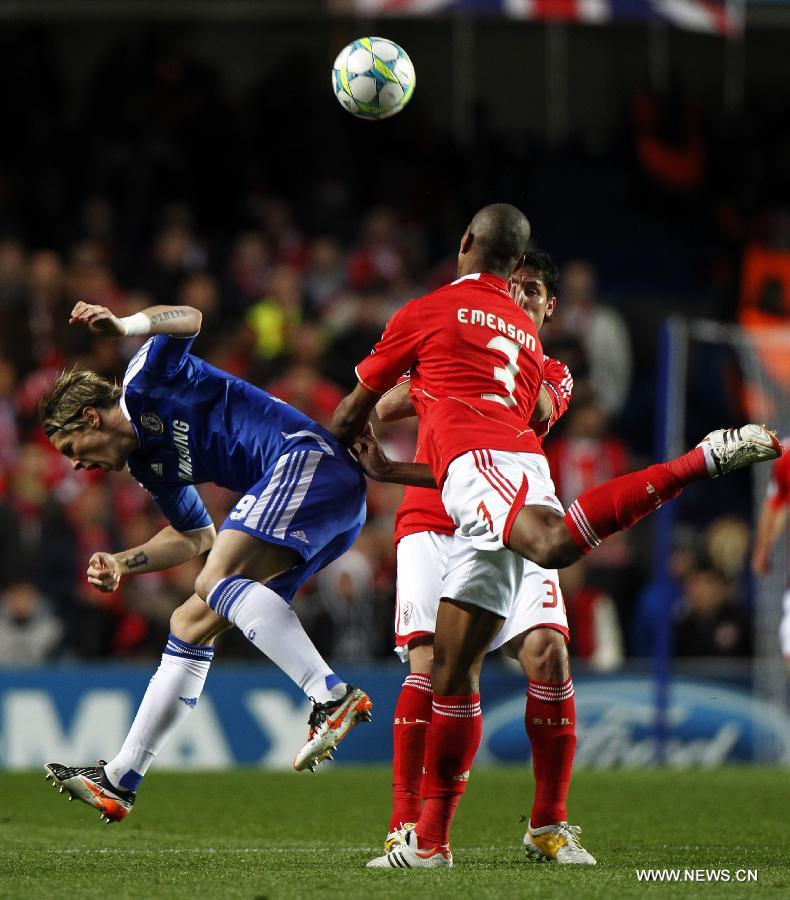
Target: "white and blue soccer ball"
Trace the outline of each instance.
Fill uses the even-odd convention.
[[[338,55],[334,63],[332,77],[333,89],[338,100],[343,107],[357,117],[372,120],[379,120],[393,116],[405,107],[413,93],[416,80],[413,64],[404,50],[397,44],[387,39],[378,37],[363,37],[348,44]]]

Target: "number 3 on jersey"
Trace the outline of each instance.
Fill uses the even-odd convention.
[[[518,356],[521,349],[520,345],[506,337],[500,335],[495,337],[487,344],[487,348],[502,352],[508,357],[504,367],[495,366],[493,372],[494,379],[502,382],[507,392],[506,396],[493,393],[485,393],[481,395],[482,399],[498,402],[509,408],[516,406],[517,402],[513,394],[516,383],[516,377],[519,373]]]

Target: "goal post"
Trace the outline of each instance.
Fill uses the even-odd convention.
[[[671,316],[663,324],[660,336],[656,385],[655,450],[657,459],[667,459],[679,455],[699,436],[689,418],[689,372],[703,361],[726,350],[737,363],[744,415],[748,421],[765,422],[782,437],[790,434],[790,327],[753,330],[708,320]],[[774,549],[773,566],[766,576],[754,579],[752,689],[755,698],[784,709],[787,699],[787,676],[780,649],[778,633],[788,572],[787,540],[780,538]],[[671,502],[657,511],[653,541],[653,579],[663,601],[661,614],[653,638],[653,669],[655,689],[655,718],[656,760],[662,763],[666,758],[672,670],[671,606],[676,590],[669,573],[673,534],[678,522],[678,506]],[[767,490],[770,465],[751,466],[752,535]],[[771,748],[754,746],[755,759],[770,758]],[[721,422],[721,426],[743,424],[736,422]],[[722,385],[723,391],[732,385]]]

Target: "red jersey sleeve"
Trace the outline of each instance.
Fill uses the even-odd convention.
[[[417,309],[419,301],[413,299],[392,316],[387,325],[382,336],[369,355],[356,366],[357,377],[363,386],[376,393],[382,394],[397,384],[404,372],[408,372],[415,361],[422,338],[422,330]]]
[[[573,378],[567,366],[559,360],[544,356],[542,385],[547,388],[552,404],[552,412],[547,420],[540,422],[530,422],[537,436],[541,438],[545,437],[551,427],[567,410],[571,400],[573,388]]]
[[[778,509],[790,503],[790,453],[786,453],[774,463],[769,482],[766,502],[772,509]]]

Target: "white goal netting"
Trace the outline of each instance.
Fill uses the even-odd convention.
[[[699,420],[718,412],[740,410],[747,420],[766,423],[782,437],[790,436],[790,325],[768,329],[752,330],[711,321],[674,318],[668,322],[669,350],[665,367],[664,448],[668,455],[680,454],[699,431]],[[782,612],[782,600],[788,581],[788,540],[786,534],[775,543],[771,572],[753,581],[753,682],[755,697],[785,707],[788,701],[788,680],[781,652],[778,635]],[[758,465],[751,468],[751,484],[746,480],[733,482],[733,506],[749,510],[742,492],[751,490],[751,525],[754,530],[765,497],[771,470],[770,465]],[[720,420],[719,425],[741,423]]]

